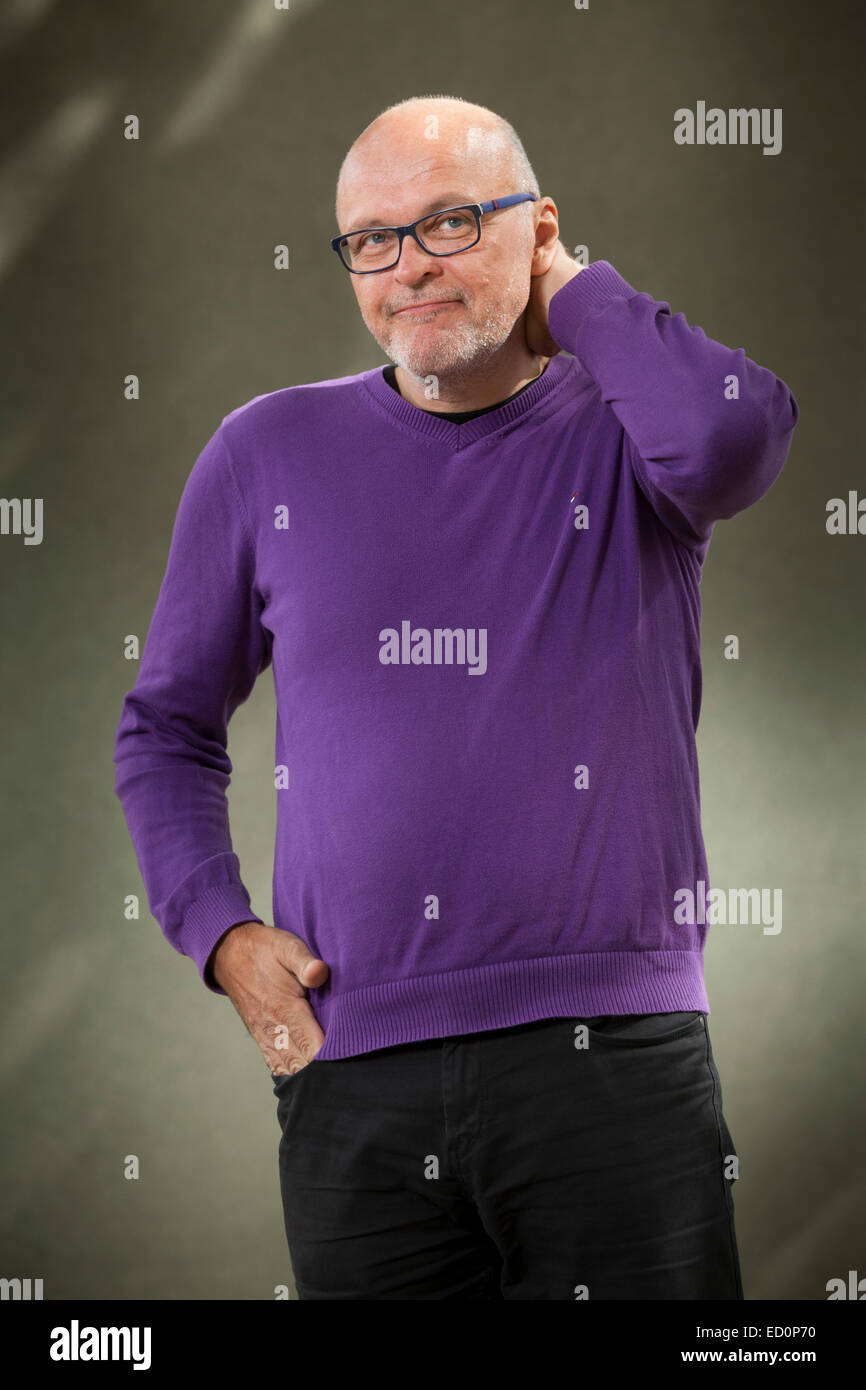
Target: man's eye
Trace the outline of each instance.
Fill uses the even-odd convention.
[[[441,230],[450,231],[459,230],[467,225],[469,220],[463,213],[452,213],[443,218],[438,219],[435,225],[437,230]]]

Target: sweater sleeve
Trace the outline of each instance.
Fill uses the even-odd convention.
[[[194,959],[204,983],[215,993],[225,994],[205,970],[211,951],[226,929],[243,921],[257,921],[232,848],[226,795],[232,767],[227,751],[227,726],[236,708],[248,698],[257,677],[271,662],[271,636],[260,624],[262,600],[255,587],[255,559],[250,527],[224,435],[225,419],[197,458],[185,485],[175,519],[167,563],[134,686],[124,698],[114,746],[115,786],[131,834],[151,912],[176,950]]]
[[[549,330],[557,344],[578,358],[623,426],[628,456],[637,484],[660,520],[686,549],[695,551],[707,544],[716,520],[728,519],[765,495],[783,467],[799,412],[794,396],[783,381],[748,358],[743,350],[726,347],[688,324],[682,312],[672,315],[668,304],[634,290],[606,260],[586,266],[552,297],[548,313]]]

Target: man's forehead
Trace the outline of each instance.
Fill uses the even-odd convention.
[[[472,184],[468,183],[462,185],[425,194],[419,190],[408,192],[398,186],[377,196],[366,194],[361,202],[355,200],[345,204],[344,219],[348,228],[406,224],[426,215],[446,208],[481,201],[474,193]]]
[[[475,126],[440,131],[440,138],[430,141],[421,132],[416,136],[405,130],[391,140],[385,130],[365,140],[350,154],[337,192],[341,226],[367,226],[407,222],[441,208],[463,202],[475,202],[507,191],[487,187],[508,164],[510,152],[498,133]]]

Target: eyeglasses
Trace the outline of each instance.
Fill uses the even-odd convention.
[[[332,238],[329,244],[352,274],[371,274],[392,268],[399,260],[404,238],[410,234],[424,252],[437,256],[448,256],[467,250],[481,239],[481,215],[528,201],[537,201],[536,194],[520,193],[476,204],[467,204],[434,212],[404,226],[366,228]]]

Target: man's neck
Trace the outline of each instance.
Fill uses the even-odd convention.
[[[432,412],[454,412],[480,410],[503,401],[517,392],[541,375],[551,359],[529,354],[517,368],[502,367],[481,378],[476,377],[459,380],[438,378],[438,394],[431,395],[431,376],[417,377],[400,366],[395,366],[395,376],[400,394],[414,406]]]

